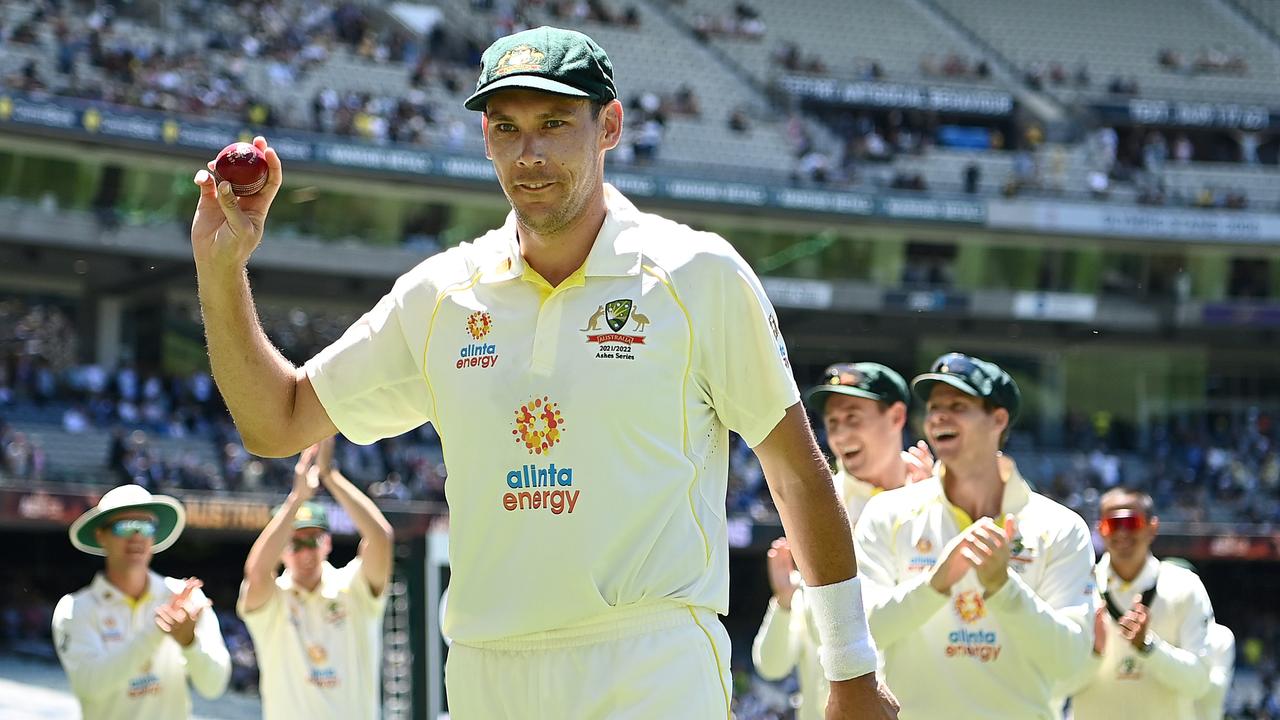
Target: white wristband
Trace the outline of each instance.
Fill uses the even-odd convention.
[[[820,641],[819,657],[827,681],[838,681],[850,679],[874,672],[877,667],[876,653],[865,616],[859,578],[854,577],[841,582],[815,587],[805,587],[805,598],[815,622]]]

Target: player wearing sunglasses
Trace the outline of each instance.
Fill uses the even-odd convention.
[[[258,655],[264,720],[339,718],[354,720],[373,720],[378,714],[380,693],[378,670],[381,664],[381,628],[392,564],[393,530],[374,503],[331,466],[333,438],[305,450],[297,463],[292,491],[250,549],[237,609],[252,637]],[[362,538],[357,559],[338,569],[327,563],[332,548],[327,514],[323,506],[310,500],[322,485],[352,520]],[[286,571],[278,578],[275,571],[282,560]]]
[[[900,701],[902,720],[985,720],[1007,718],[1056,718],[1053,693],[1058,683],[1078,675],[1087,664],[1091,639],[1093,601],[1093,553],[1087,526],[1078,515],[1032,490],[1011,459],[999,453],[1019,412],[1021,395],[1013,378],[996,364],[953,352],[943,356],[911,383],[916,398],[927,406],[922,428],[938,460],[933,478],[871,498],[856,526],[855,543],[868,603],[869,626],[883,661],[885,682]]]
[[[216,620],[197,578],[178,579],[162,576],[150,570],[151,557],[173,545],[183,530],[186,515],[181,504],[171,496],[153,495],[138,485],[125,485],[107,492],[97,505],[74,521],[69,532],[72,544],[81,551],[106,558],[104,568],[85,589],[63,597],[54,611],[53,632],[55,647],[85,718],[112,720],[165,720],[190,717],[191,703],[187,687],[188,680],[203,697],[215,698],[224,692],[230,676],[230,659]]]
[[[1195,700],[1209,690],[1211,667],[1207,654],[1207,634],[1214,617],[1208,594],[1197,575],[1177,564],[1158,561],[1150,551],[1160,525],[1149,494],[1126,488],[1114,488],[1101,497],[1098,530],[1106,550],[1096,569],[1097,584],[1105,605],[1097,611],[1093,663],[1086,682],[1072,700],[1076,720],[1112,719],[1122,706],[1127,720],[1195,720]]]

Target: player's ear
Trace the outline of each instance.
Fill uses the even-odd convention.
[[[600,127],[602,146],[602,150],[611,150],[617,147],[621,140],[623,125],[623,108],[621,102],[615,99],[608,104],[601,110],[597,121]]]
[[[490,149],[489,136],[489,119],[487,115],[487,111],[481,113],[482,131],[484,146],[485,157],[490,160],[493,160],[493,155]]]
[[[890,422],[900,431],[905,425],[907,413],[907,408],[904,402],[896,402],[889,406]]]

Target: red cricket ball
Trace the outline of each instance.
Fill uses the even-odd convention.
[[[224,180],[230,183],[233,193],[239,197],[252,195],[260,191],[265,185],[268,179],[268,167],[264,152],[251,143],[238,142],[227,146],[218,155],[215,161],[215,179],[219,182]]]

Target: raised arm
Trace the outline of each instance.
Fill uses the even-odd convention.
[[[265,152],[270,176],[265,187],[255,195],[236,198],[227,182],[215,183],[211,165],[194,176],[201,193],[192,225],[191,239],[198,280],[198,288],[213,376],[249,452],[266,457],[286,457],[337,431],[303,372],[295,367],[271,344],[262,329],[252,297],[246,269],[250,256],[262,240],[267,213],[282,184],[282,167],[277,153],[259,136],[253,143]]]
[[[394,536],[392,527],[371,499],[357,488],[331,465],[334,441],[330,438],[319,444],[319,452],[316,462],[320,481],[351,518],[361,537],[359,551],[362,572],[374,597],[381,595],[391,575]]]
[[[251,548],[244,567],[244,586],[242,590],[241,606],[246,613],[253,612],[267,603],[275,591],[276,569],[292,536],[294,518],[299,507],[313,496],[317,486],[313,484],[308,472],[318,452],[318,446],[313,446],[302,453],[295,468],[293,488],[282,507],[270,520]]]

